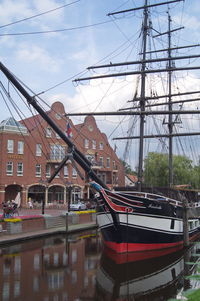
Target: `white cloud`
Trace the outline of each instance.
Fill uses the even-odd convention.
[[[0,43],[2,47],[4,44],[4,47],[12,48],[12,50],[14,46],[15,48],[15,42],[12,37],[8,36],[2,36],[0,39]]]
[[[0,4],[0,15],[1,25],[12,22],[24,17],[31,16],[33,13],[27,1],[22,1],[8,0],[2,0]]]
[[[132,81],[128,81],[124,79],[115,79],[113,82],[113,79],[95,80],[87,84],[81,85],[75,88],[74,95],[70,96],[64,93],[56,94],[52,95],[48,100],[48,103],[51,104],[56,101],[60,101],[64,104],[66,113],[76,113],[82,112],[86,113],[93,112],[101,112],[116,111],[121,108],[125,106],[131,106],[131,104],[127,104],[127,100],[131,100],[132,96],[133,87],[135,82],[132,76]],[[131,116],[106,116],[95,116],[98,125],[102,132],[106,134],[109,139],[111,144],[113,145],[116,143],[111,140],[114,137],[122,136],[127,134],[128,122]],[[76,116],[71,118],[75,124],[81,123],[85,117]]]
[[[44,49],[36,45],[28,45],[25,43],[20,45],[18,50],[16,52],[16,58],[25,62],[33,63],[37,64],[38,68],[40,68],[46,71],[53,72],[58,72],[60,69],[61,65],[61,61],[57,59],[50,55],[51,54]]]
[[[3,0],[0,4],[0,15],[1,23],[2,25],[25,18],[33,16],[44,12],[50,10],[54,9],[60,6],[62,6],[60,2],[51,0],[45,0],[41,1],[37,0],[33,1],[19,0],[17,1],[13,0]],[[36,18],[23,22],[27,26],[31,25],[30,24],[31,20],[35,20],[34,21],[38,20],[38,24],[42,23],[45,19],[45,21],[58,21],[60,22],[63,17],[64,13],[62,9],[58,9],[53,12],[46,14],[42,16],[42,22],[41,21],[41,17]]]
[[[122,107],[131,96],[132,94],[132,88],[134,85],[134,83],[130,83],[125,80],[114,79],[105,79],[101,80],[97,79],[98,80],[93,80],[88,84],[79,85],[75,89],[75,93],[73,97],[68,98],[68,105],[70,102],[70,111],[74,110],[75,111],[94,111],[98,112],[105,111],[115,111]]]
[[[61,6],[65,4],[60,2],[61,1],[45,0],[42,1],[36,0],[33,1],[36,11],[40,12],[44,12],[47,11],[52,10]],[[57,9],[45,15],[42,16],[50,20],[55,21],[60,21],[61,17],[62,19],[64,15],[64,13],[63,9]]]

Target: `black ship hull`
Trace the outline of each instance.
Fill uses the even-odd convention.
[[[118,253],[145,251],[157,250],[161,250],[170,248],[183,247],[184,241],[184,231],[183,208],[181,202],[172,199],[157,195],[144,193],[134,193],[130,194],[120,193],[115,193],[105,190],[99,185],[93,183],[94,188],[100,193],[100,202],[97,211],[97,221],[102,233],[105,245],[114,251]],[[200,225],[198,216],[188,219],[188,235],[190,241],[195,240],[200,233]]]

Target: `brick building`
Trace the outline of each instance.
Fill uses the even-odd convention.
[[[35,205],[39,206],[44,202],[46,207],[50,207],[54,204],[62,204],[66,207],[68,201],[75,202],[79,199],[90,199],[90,192],[87,178],[84,171],[80,167],[77,169],[72,160],[68,160],[64,166],[56,176],[50,183],[48,181],[58,165],[66,155],[68,148],[66,144],[50,127],[44,119],[39,115],[35,115],[31,117],[18,122],[11,117],[5,120],[0,123],[0,204],[4,200],[8,201],[14,199],[20,201],[22,207],[26,207],[29,198],[31,198]],[[118,186],[124,186],[125,177],[123,167],[114,151],[109,144],[107,137],[98,128],[93,116],[87,116],[82,124],[74,125],[66,115],[63,104],[59,102],[55,102],[47,113],[52,120],[57,124],[62,131],[67,133],[72,136],[70,139],[77,147],[93,164],[93,168],[102,180],[111,188]]]

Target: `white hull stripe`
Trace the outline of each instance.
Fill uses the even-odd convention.
[[[171,220],[170,218],[160,219],[146,216],[136,215],[138,216],[133,215],[129,215],[119,214],[119,219],[120,225],[131,228],[142,229],[148,231],[158,232],[161,233],[177,235],[182,235],[183,233],[183,221],[181,220],[175,220],[173,229],[169,228],[171,227]],[[111,215],[106,213],[107,214],[103,214],[97,215],[97,220],[99,225],[101,229],[107,228],[113,226],[112,218]],[[189,231],[189,233],[193,233],[194,232],[199,228],[197,227]],[[128,224],[127,222],[128,219]]]

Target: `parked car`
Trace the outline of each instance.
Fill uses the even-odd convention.
[[[71,211],[82,210],[86,210],[87,209],[85,203],[78,201],[80,202],[74,203],[70,203],[70,209]]]
[[[91,201],[87,201],[86,205],[87,209],[95,209],[97,205],[95,202]]]

